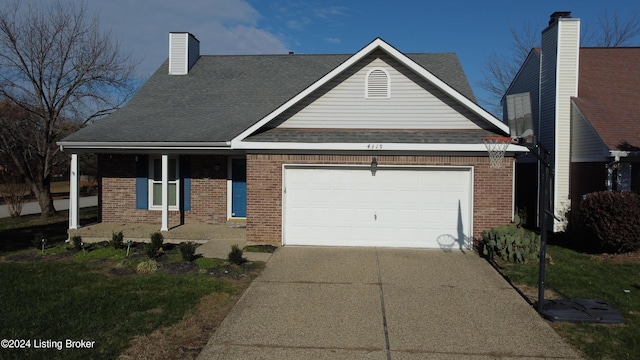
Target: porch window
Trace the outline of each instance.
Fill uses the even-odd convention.
[[[162,210],[162,158],[153,158],[149,163],[150,167],[149,172],[149,209],[156,210]],[[179,196],[180,192],[179,169],[178,159],[170,157],[168,163],[169,163],[168,174],[168,194],[169,210],[179,210],[178,205],[180,202]]]

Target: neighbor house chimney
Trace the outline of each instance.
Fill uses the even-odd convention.
[[[549,22],[548,26],[549,25],[551,25],[555,23],[561,18],[571,18],[571,12],[562,12],[558,11],[551,14]]]
[[[554,185],[553,207],[558,215],[570,205],[569,193],[570,181],[569,177],[571,146],[571,128],[572,98],[578,96],[578,82],[580,43],[580,19],[570,17],[570,12],[556,12],[551,15],[550,25],[542,32],[541,54],[540,95],[539,126],[538,137],[541,144],[550,151],[550,162],[555,168]],[[561,221],[554,221],[554,231],[560,231],[562,227]]]
[[[199,41],[192,34],[185,32],[170,32],[169,37],[169,75],[186,75],[197,61],[200,55],[199,48]]]

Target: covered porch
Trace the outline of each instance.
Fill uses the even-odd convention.
[[[172,243],[177,243],[189,241],[197,243],[205,243],[211,241],[219,241],[232,242],[242,245],[246,244],[246,229],[245,222],[240,220],[234,220],[222,225],[188,224],[176,226],[162,232],[165,242]],[[113,233],[122,232],[124,236],[124,242],[130,240],[134,242],[148,242],[152,233],[159,231],[157,224],[145,223],[131,223],[127,224],[113,223],[95,223],[68,230],[70,237],[78,235],[82,237],[83,241],[89,243],[93,242],[110,241]]]

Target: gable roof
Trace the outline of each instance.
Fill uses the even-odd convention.
[[[456,55],[452,53],[403,54],[378,38],[354,55],[345,54],[335,55],[244,55],[202,56],[187,75],[168,75],[168,60],[152,75],[126,106],[107,117],[63,139],[59,144],[64,148],[155,148],[165,146],[174,148],[205,147],[230,147],[231,140],[246,137],[268,120],[270,116],[286,108],[373,50],[381,48],[423,76],[506,134],[503,124],[478,106]]]
[[[640,48],[636,47],[626,48],[580,48],[580,55],[578,97],[573,99],[574,102],[610,150],[630,150],[621,145],[640,148]]]

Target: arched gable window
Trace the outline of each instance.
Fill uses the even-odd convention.
[[[373,99],[378,98],[390,98],[390,77],[387,71],[383,68],[374,68],[369,70],[366,76],[365,93],[365,98]]]

